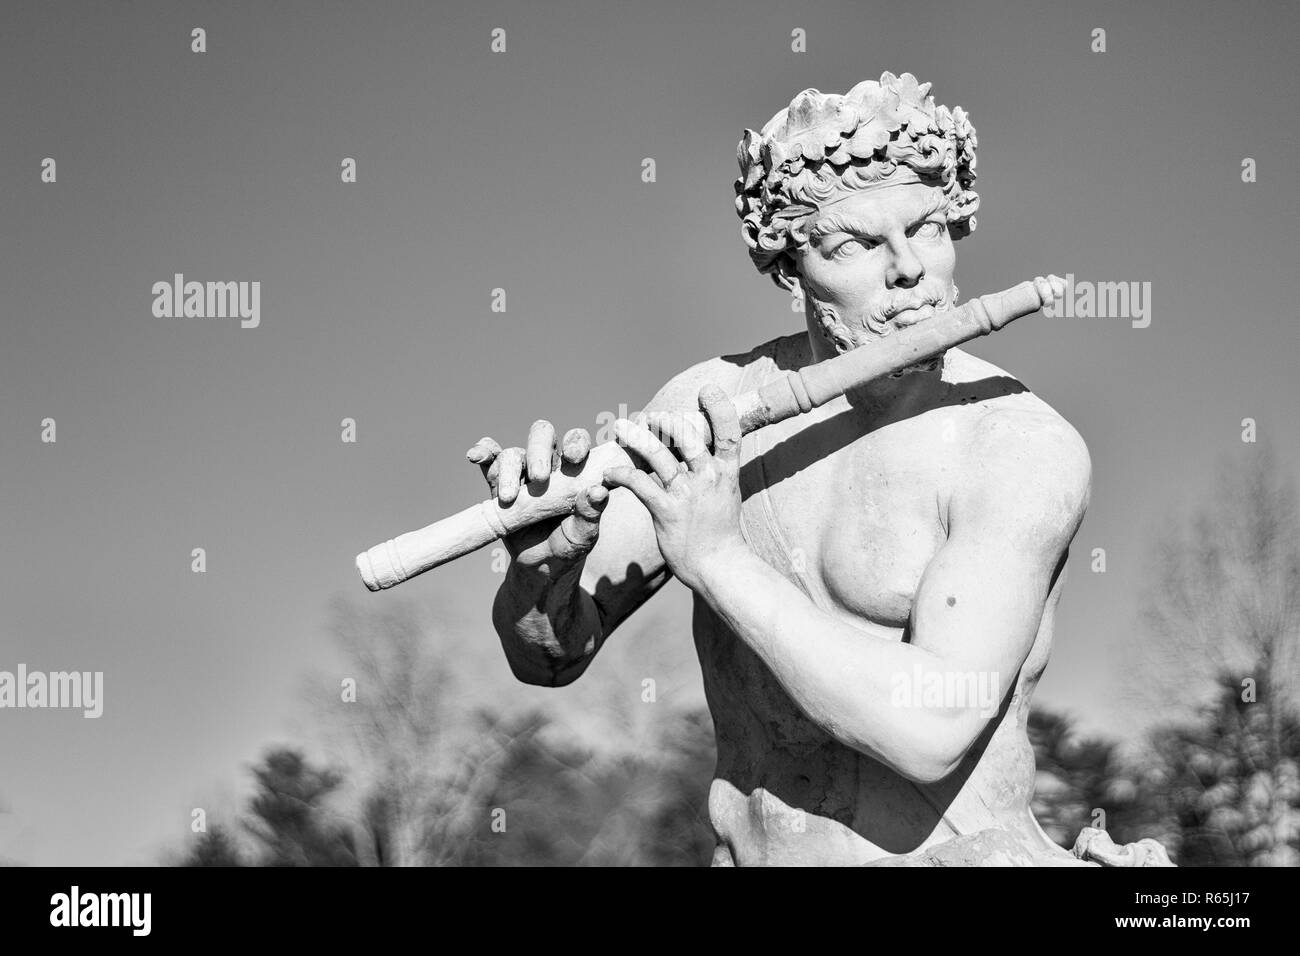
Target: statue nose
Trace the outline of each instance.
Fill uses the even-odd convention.
[[[913,251],[909,242],[905,241],[899,246],[888,271],[887,282],[890,287],[914,288],[925,276],[925,267]]]
[[[890,270],[891,280],[888,284],[894,287],[911,288],[916,286],[925,277],[925,270],[918,260],[913,259],[913,263],[901,263]]]

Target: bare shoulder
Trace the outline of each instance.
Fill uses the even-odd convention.
[[[736,396],[746,368],[761,362],[775,362],[778,367],[796,367],[807,362],[809,349],[806,331],[772,339],[745,352],[717,356],[698,363],[673,376],[656,394],[647,406],[647,410],[698,410],[698,392],[706,384],[715,384],[730,396]]]
[[[1058,549],[1067,545],[1081,522],[1089,501],[1092,463],[1085,441],[1075,428],[1052,407],[1024,388],[989,400],[969,422],[962,441],[962,470],[965,477],[953,494],[953,507],[982,524],[994,524],[1017,536],[1022,546],[1032,542]],[[1015,381],[991,364],[975,360],[983,367]]]

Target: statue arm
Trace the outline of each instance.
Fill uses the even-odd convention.
[[[614,489],[599,523],[599,538],[584,560],[550,568],[530,569],[511,564],[494,602],[493,621],[512,671],[523,682],[546,686],[563,686],[577,679],[618,626],[651,598],[672,576],[659,549],[650,514],[636,496],[626,489]],[[734,366],[714,358],[675,375],[645,406],[645,412],[698,412],[698,388],[707,380],[733,387],[739,379]]]
[[[580,676],[617,626],[650,598],[670,578],[644,507],[626,491],[614,490],[600,520],[599,539],[588,554],[574,562],[530,568],[511,563],[493,604],[493,621],[513,673],[524,683],[546,686],[564,686]]]
[[[882,761],[911,780],[934,783],[951,773],[998,709],[1034,641],[1055,573],[1083,514],[1087,496],[1087,452],[1072,430],[1067,433],[1032,436],[1011,447],[985,448],[964,485],[971,490],[950,503],[949,537],[925,571],[914,602],[909,644],[879,636],[821,611],[795,586],[751,552],[734,553],[703,577],[702,595],[766,664],[807,716],[843,744]],[[945,700],[946,707],[922,706],[926,686],[972,685],[994,687],[992,706]]]

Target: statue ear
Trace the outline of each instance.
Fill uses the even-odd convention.
[[[772,275],[773,280],[781,288],[787,291],[793,292],[800,281],[797,265],[792,254],[787,251],[779,257],[775,264],[776,268]]]

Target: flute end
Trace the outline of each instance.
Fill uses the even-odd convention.
[[[388,557],[390,541],[357,555],[355,563],[358,572],[367,589],[373,593],[393,586],[401,580]]]

